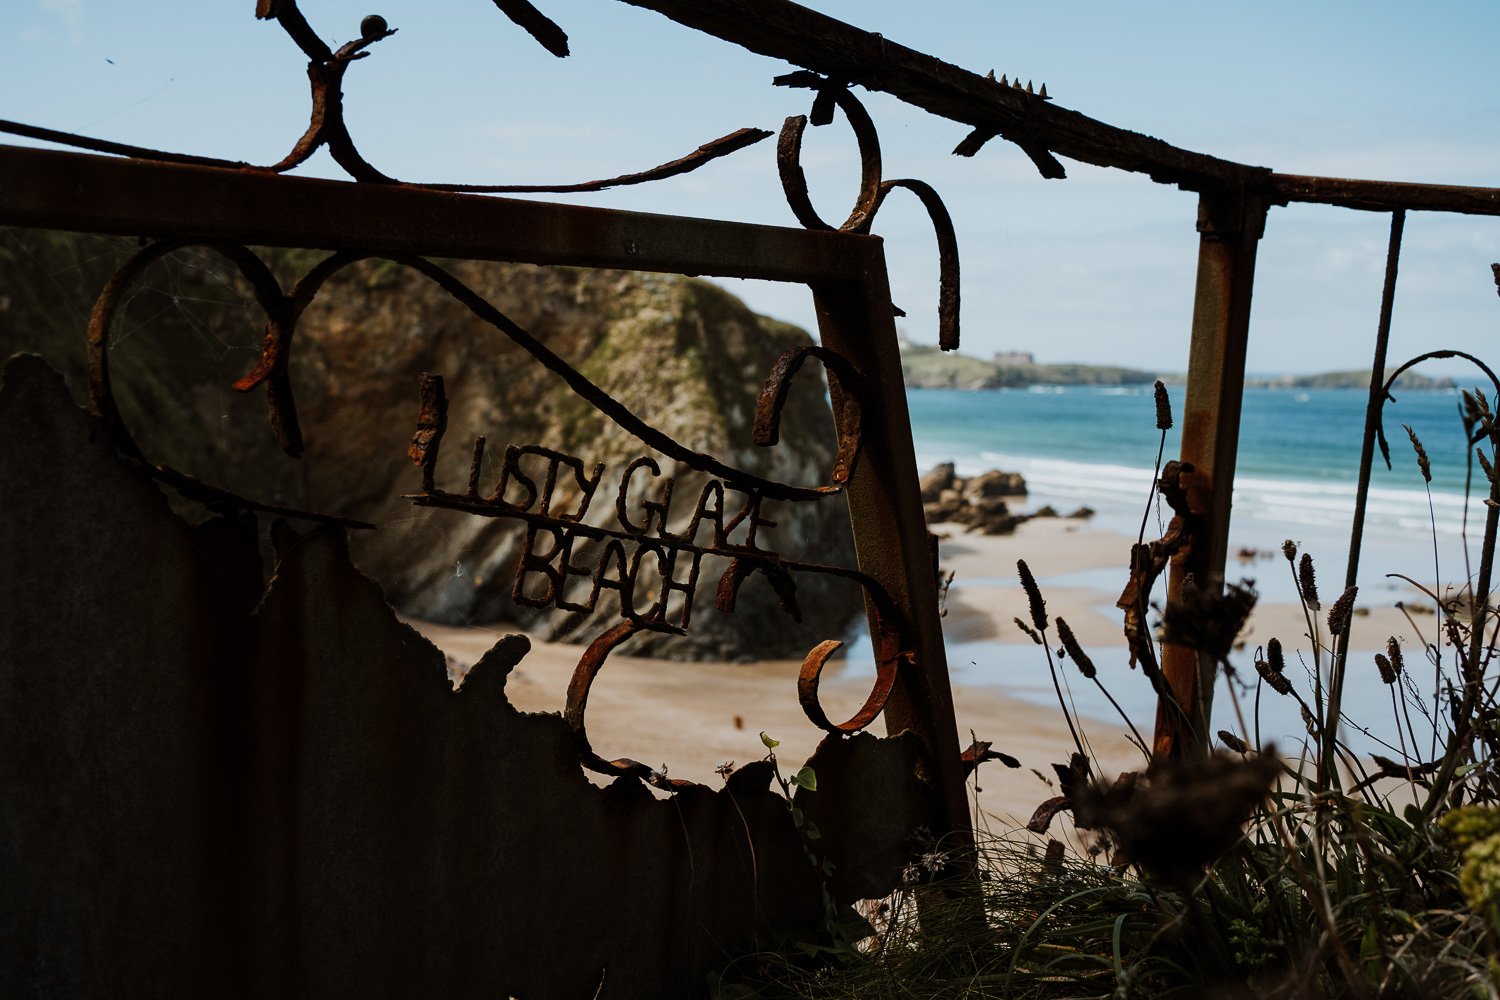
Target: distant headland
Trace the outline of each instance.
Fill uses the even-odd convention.
[[[1037,363],[1030,352],[998,352],[989,360],[958,353],[944,353],[935,347],[901,342],[903,378],[909,388],[940,388],[974,390],[1022,388],[1038,385],[1101,386],[1147,386],[1159,379],[1170,385],[1183,383],[1185,377],[1179,373],[1161,373],[1119,366],[1072,363]],[[1353,370],[1304,375],[1246,377],[1246,387],[1296,390],[1319,389],[1366,389],[1369,384],[1369,370]],[[1453,389],[1456,384],[1452,378],[1425,376],[1411,371],[1401,375],[1395,388],[1413,391]]]

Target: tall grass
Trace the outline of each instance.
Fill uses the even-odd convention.
[[[1328,602],[1318,592],[1314,561],[1289,541],[1283,549],[1308,628],[1298,651],[1311,668],[1301,688],[1285,671],[1286,652],[1275,639],[1256,652],[1254,676],[1236,676],[1227,656],[1256,599],[1249,585],[1187,592],[1161,612],[1156,635],[1137,627],[1130,651],[1154,668],[1158,651],[1136,646],[1173,641],[1208,653],[1231,679],[1218,748],[1204,759],[1151,760],[1139,732],[1129,728],[1143,752],[1143,769],[1107,782],[1087,755],[1088,734],[1057,688],[1074,745],[1060,749],[1060,795],[1040,808],[1026,831],[995,831],[976,807],[984,921],[913,887],[867,906],[875,934],[815,972],[774,965],[764,980],[738,986],[739,995],[815,998],[1062,997],[1499,997],[1500,971],[1500,677],[1492,670],[1500,624],[1489,593],[1500,507],[1496,424],[1489,397],[1478,390],[1463,393],[1460,415],[1487,508],[1477,567],[1465,549],[1458,586],[1444,588],[1435,530],[1434,566],[1407,577],[1437,612],[1417,643],[1390,640],[1369,666],[1389,688],[1392,715],[1384,731],[1369,733],[1385,752],[1362,755],[1346,742],[1340,705],[1355,594],[1353,586]],[[1055,623],[1067,655],[1054,660],[1043,596],[1024,562],[1019,575],[1032,605],[1029,632],[1043,647],[1053,679],[1069,658],[1087,679],[1099,679],[1061,619]],[[1261,741],[1260,707],[1274,697],[1295,701],[1309,734],[1301,749],[1283,756]],[[1064,812],[1080,834],[1068,849],[1048,832]],[[1413,470],[1428,480],[1428,454],[1413,432]],[[1144,615],[1155,576],[1126,611]],[[921,865],[907,869],[915,884],[928,877]]]

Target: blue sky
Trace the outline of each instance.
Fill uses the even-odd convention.
[[[1059,104],[1178,145],[1288,172],[1500,186],[1500,3],[1043,3],[814,0],[812,7],[967,68],[1044,81]],[[539,0],[572,37],[572,58],[553,59],[485,0],[302,0],[307,19],[331,43],[355,37],[362,15],[380,12],[399,32],[351,70],[345,84],[352,132],[369,161],[401,180],[476,182],[570,182],[646,168],[741,126],[770,128],[806,109],[807,94],[769,86],[786,67],[614,0]],[[914,176],[936,185],[955,216],[964,266],[964,350],[983,355],[999,349],[1033,350],[1041,360],[1106,362],[1180,371],[1185,362],[1196,245],[1194,196],[1140,177],[1067,162],[1069,179],[1044,182],[1017,149],[997,140],[971,161],[948,154],[966,129],[873,94],[865,101],[880,128],[887,177]],[[264,162],[278,160],[305,126],[307,98],[302,55],[274,24],[253,20],[254,0],[5,0],[0,16],[0,117],[149,146]],[[1388,219],[1382,215],[1308,206],[1273,209],[1260,256],[1250,355],[1252,371],[1314,371],[1366,364],[1377,317]],[[1409,216],[1391,356],[1447,345],[1488,354],[1500,317],[1488,263],[1500,260],[1500,219]],[[795,226],[780,194],[770,140],[682,179],[567,201]],[[935,341],[936,256],[929,227],[915,200],[891,198],[875,227],[886,240],[895,300],[910,313],[903,326],[915,341]],[[826,217],[842,217],[852,199],[858,156],[842,122],[812,132],[805,155],[815,200]],[[811,302],[799,286],[728,281],[755,308],[811,327]],[[319,159],[303,172],[338,177],[334,164]]]

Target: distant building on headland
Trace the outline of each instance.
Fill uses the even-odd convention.
[[[993,354],[993,363],[999,365],[1035,365],[1034,354],[1028,351],[1000,351]]]

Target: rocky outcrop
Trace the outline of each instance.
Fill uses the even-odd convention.
[[[707,476],[656,454],[590,406],[509,339],[423,277],[396,264],[371,260],[338,272],[323,288],[297,329],[292,375],[308,449],[295,463],[279,454],[265,421],[263,398],[236,396],[226,386],[255,365],[263,320],[239,279],[213,254],[188,252],[153,268],[115,326],[111,362],[125,418],[148,456],[250,497],[297,508],[336,512],[378,525],[350,537],[353,557],[403,613],[453,624],[512,622],[542,637],[588,641],[618,618],[613,596],[605,595],[592,615],[519,607],[509,598],[525,530],[514,520],[414,507],[401,495],[417,491],[421,476],[404,455],[417,418],[417,373],[443,373],[450,402],[449,428],[435,478],[439,487],[461,492],[467,480],[470,442],[482,434],[489,444],[480,487],[493,490],[506,444],[539,444],[607,467],[589,522],[612,520],[620,476],[633,458],[650,455],[676,483],[673,529],[688,519]],[[773,359],[787,347],[810,342],[800,329],[756,315],[719,287],[693,279],[614,271],[454,262],[453,273],[624,405],[689,448],[772,479],[806,485],[825,483],[836,451],[831,418],[819,379],[806,373],[791,390],[778,447],[758,449],[749,441],[756,393]],[[0,354],[28,348],[45,354],[81,387],[84,323],[100,286],[135,246],[119,240],[8,232],[0,246]],[[636,639],[625,651],[722,658],[800,655],[820,639],[838,635],[860,606],[858,594],[815,574],[796,576],[804,624],[792,623],[763,579],[747,580],[732,615],[713,609],[714,588],[726,561],[704,560],[689,636]],[[761,546],[807,561],[853,565],[846,510],[840,497],[813,503],[768,502]],[[268,255],[287,285],[322,254],[280,251]],[[631,503],[662,483],[639,474]],[[653,586],[649,570],[636,585],[644,592]]]
[[[948,523],[964,525],[968,531],[991,535],[1012,534],[1021,523],[1034,518],[1059,517],[1058,511],[1048,505],[1028,513],[1013,510],[1011,502],[1028,495],[1025,481],[1019,473],[989,470],[971,477],[958,476],[954,463],[939,463],[919,478],[925,517],[929,524]],[[1094,512],[1085,506],[1067,516],[1079,519],[1091,517]]]

